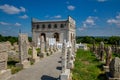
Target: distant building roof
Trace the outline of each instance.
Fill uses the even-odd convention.
[[[32,22],[60,22],[67,21],[67,19],[55,20],[39,20],[35,18],[32,18]]]

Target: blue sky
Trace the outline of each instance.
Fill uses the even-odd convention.
[[[20,29],[23,33],[28,33],[30,37],[31,35],[31,18],[37,18],[41,20],[52,20],[67,19],[68,15],[72,16],[75,19],[76,23],[76,32],[77,36],[116,36],[120,36],[120,0],[0,0],[0,34],[4,35],[17,36]]]

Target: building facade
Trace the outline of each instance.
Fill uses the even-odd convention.
[[[69,15],[68,19],[64,20],[56,20],[52,21],[54,20],[48,21],[43,21],[32,19],[32,40],[35,44],[37,47],[37,45],[40,41],[41,35],[42,37],[43,35],[46,42],[46,38],[55,38],[57,42],[62,43],[63,43],[63,39],[64,40],[72,42],[72,40],[75,40],[76,34],[76,25],[75,20],[71,17]]]

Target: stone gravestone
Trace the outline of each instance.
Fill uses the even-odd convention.
[[[96,57],[98,57],[97,48],[97,46],[95,46],[94,51]]]
[[[95,42],[93,42],[92,51],[94,54],[95,52]]]
[[[74,67],[74,57],[72,53],[73,52],[71,48],[72,47],[68,47],[68,66],[67,64],[68,69],[73,69]]]
[[[66,72],[65,71],[67,67],[67,51],[66,42],[63,43],[62,52],[62,72]]]
[[[103,61],[104,59],[104,43],[102,42],[100,42],[100,60]]]
[[[18,40],[19,48],[19,55],[20,63],[17,63],[16,66],[19,67],[24,68],[28,68],[30,66],[30,62],[28,60],[28,35],[26,34],[19,34],[18,38],[19,42]]]
[[[54,52],[53,48],[54,42],[55,41],[54,38],[49,38],[49,43],[50,49],[50,53],[53,54]]]
[[[106,66],[109,66],[112,56],[112,51],[110,46],[108,46],[106,50]]]
[[[70,80],[71,76],[70,73],[70,69],[67,69],[67,46],[66,48],[67,44],[66,46],[66,41],[64,41],[62,49],[62,72],[60,76],[60,80]]]
[[[46,37],[46,51],[47,55],[50,55],[50,51],[49,42],[49,38]]]
[[[41,36],[40,42],[41,40],[40,45],[40,57],[42,57],[42,58],[46,56],[45,49],[45,45],[44,36]]]
[[[103,65],[104,70],[107,72],[109,72],[109,65],[112,58],[112,50],[110,46],[109,46],[105,48],[106,56],[105,65]]]
[[[117,55],[117,40],[115,43],[115,52]]]
[[[37,52],[35,47],[33,45],[32,47],[32,59],[36,62],[40,61],[39,60],[39,57],[37,56]]]
[[[8,55],[6,51],[9,49],[5,48],[8,46],[6,46],[3,44],[4,45],[0,44],[0,80],[5,80],[11,76],[11,72],[10,69],[7,69],[7,65]]]
[[[120,80],[120,58],[116,57],[113,59],[111,60],[113,61],[111,61],[109,66],[110,72],[109,80]]]

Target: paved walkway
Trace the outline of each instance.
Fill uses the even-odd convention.
[[[59,52],[60,53],[55,53],[52,55],[44,58],[40,60],[40,61],[29,68],[23,70],[19,72],[12,77],[13,78],[9,80],[58,80],[59,76],[61,72],[61,66],[60,59],[61,53]]]

